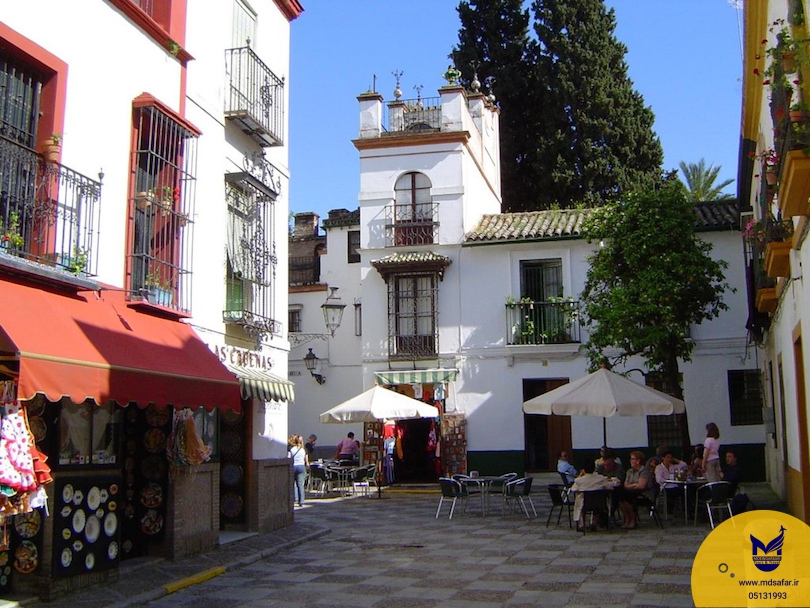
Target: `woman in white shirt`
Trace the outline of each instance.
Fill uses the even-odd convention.
[[[704,442],[703,467],[705,472],[705,476],[708,482],[720,481],[722,478],[719,456],[719,450],[720,446],[719,437],[719,429],[715,423],[711,422],[706,425],[707,436]]]

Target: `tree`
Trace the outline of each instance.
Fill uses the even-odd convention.
[[[733,199],[733,195],[723,192],[723,189],[732,184],[734,180],[728,179],[716,185],[714,184],[718,178],[721,167],[706,166],[706,160],[702,157],[698,163],[688,163],[681,161],[679,165],[684,183],[688,190],[689,199],[693,202],[706,202]]]
[[[722,300],[723,293],[729,288],[723,273],[728,263],[711,258],[712,246],[694,234],[696,215],[683,185],[671,174],[657,190],[638,190],[628,194],[622,202],[610,204],[593,211],[583,227],[587,240],[601,245],[589,259],[590,264],[583,293],[585,323],[589,326],[588,356],[591,367],[595,368],[606,359],[612,364],[625,363],[632,356],[642,356],[648,370],[660,373],[674,396],[682,398],[678,360],[689,361],[694,345],[689,333],[692,326],[716,317],[729,307]],[[688,424],[683,424],[683,448],[689,447]],[[615,353],[606,356],[607,349],[615,349]]]
[[[626,47],[615,39],[615,13],[606,9],[602,0],[534,0],[531,6],[533,36],[528,35],[529,15],[519,0],[463,0],[458,7],[462,25],[452,57],[460,68],[481,61],[481,73],[494,74],[501,107],[501,151],[503,207],[510,212],[598,204],[619,200],[622,194],[636,187],[653,188],[659,178],[663,156],[660,144],[652,129],[654,116],[628,78],[625,61]]]

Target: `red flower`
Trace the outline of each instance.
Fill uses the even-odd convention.
[[[753,72],[755,75],[759,75],[760,73],[760,72],[758,68],[754,68]]]

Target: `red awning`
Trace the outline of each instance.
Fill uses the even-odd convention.
[[[28,399],[41,392],[52,402],[66,396],[78,404],[90,398],[100,405],[112,400],[122,405],[134,402],[141,406],[170,404],[176,407],[240,409],[240,389],[238,379],[225,368],[189,326],[175,319],[159,317],[136,310],[119,292],[103,291],[100,297],[95,292],[61,293],[8,281],[0,281],[0,354],[19,358],[18,398]]]

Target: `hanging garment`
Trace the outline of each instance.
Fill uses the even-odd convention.
[[[26,424],[25,416],[22,405],[7,403],[0,414],[0,483],[7,485],[19,491],[35,490],[37,487],[33,461],[30,448],[31,436]]]
[[[443,383],[438,383],[434,385],[434,394],[433,396],[435,400],[445,400],[445,388]]]
[[[421,400],[423,392],[423,389],[421,384],[414,384],[412,385],[413,393],[413,398],[419,400]]]

